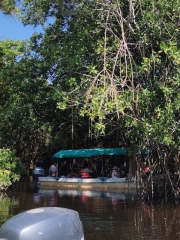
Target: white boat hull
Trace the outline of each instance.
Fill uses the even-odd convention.
[[[57,181],[55,178],[51,177],[39,177],[39,183],[41,188],[53,188],[57,189],[66,188],[88,189],[99,189],[104,190],[109,189],[107,190],[118,189],[136,189],[136,182],[135,178],[90,178],[86,179],[80,178],[59,178]]]

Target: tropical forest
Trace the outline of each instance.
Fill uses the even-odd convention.
[[[176,200],[180,199],[180,82],[180,0],[50,0],[0,0],[0,10],[3,14],[20,19],[24,26],[42,27],[42,32],[34,32],[30,39],[21,41],[0,38],[0,190],[6,189],[13,181],[17,181],[21,174],[28,174],[28,169],[31,164],[48,168],[51,162],[53,154],[62,149],[115,148],[130,148],[128,155],[124,161],[128,161],[128,174],[140,178],[142,169],[146,165],[150,167],[150,173],[139,181],[137,187],[141,197],[145,195],[154,198],[166,197]],[[140,149],[152,149],[147,155],[142,155]],[[163,184],[159,182],[158,176],[163,176]]]

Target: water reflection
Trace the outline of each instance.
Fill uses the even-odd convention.
[[[92,201],[93,201],[93,209],[97,209],[97,211],[101,211],[102,207],[103,209],[102,203],[103,205],[104,201],[109,201],[109,199],[114,207],[119,204],[117,203],[120,201],[134,201],[136,197],[136,194],[131,192],[114,192],[102,191],[102,192],[86,190],[78,190],[70,189],[72,190],[63,189],[59,190],[47,189],[40,189],[39,187],[35,187],[33,191],[33,199],[34,203],[40,203],[42,197],[46,198],[46,200],[49,199],[49,205],[52,206],[58,206],[58,197],[60,202],[60,198],[70,198],[74,201],[78,201],[82,204],[86,206]],[[99,206],[99,202],[100,204],[102,206]]]
[[[58,192],[57,190],[49,190],[51,189],[45,190],[41,190],[39,187],[39,185],[35,185],[34,189],[33,190],[33,202],[36,204],[40,204],[44,199],[48,200],[47,199],[49,200],[45,202],[49,203],[49,207],[50,206],[56,207],[57,206]]]
[[[148,204],[138,201],[135,194],[126,192],[100,192],[88,190],[62,189],[41,189],[38,185],[36,186],[24,181],[21,185],[13,189],[6,195],[0,195],[0,225],[9,218],[23,211],[38,207],[48,207],[53,206],[69,208],[78,211],[84,228],[85,240],[97,240],[101,239],[106,240],[116,239],[127,240],[137,240],[141,239],[146,240],[156,239],[161,240],[169,240],[173,238],[179,239],[180,235],[180,206],[171,204]]]
[[[19,202],[18,200],[14,198],[10,198],[4,193],[0,193],[0,226],[11,217],[13,216],[12,208],[14,208],[18,206]]]
[[[136,193],[134,192],[128,192],[130,191],[122,192],[118,192],[100,191],[82,190],[76,190],[72,189],[70,190],[64,189],[62,190],[63,189],[59,190],[58,191],[59,196],[71,196],[75,197],[76,196],[80,196],[81,202],[82,203],[86,203],[89,199],[93,197],[94,198],[96,197],[101,198],[105,198],[110,199],[113,205],[115,205],[120,201],[135,200],[136,196]],[[43,191],[45,190],[40,190]]]

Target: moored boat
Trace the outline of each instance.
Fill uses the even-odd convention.
[[[61,150],[52,156],[57,162],[57,166],[60,159],[70,159],[79,158],[81,159],[101,156],[102,166],[101,174],[102,172],[102,177],[90,178],[83,178],[75,176],[71,178],[60,176],[62,177],[46,177],[40,176],[39,178],[40,188],[54,188],[58,189],[62,188],[93,189],[106,190],[121,189],[119,190],[126,189],[136,189],[136,177],[127,177],[129,176],[123,177],[117,178],[119,177],[112,178],[104,177],[104,167],[103,160],[104,156],[127,155],[130,150],[129,148],[95,148],[93,149],[81,149]],[[147,154],[152,150],[149,148],[143,148],[139,149],[135,149],[136,152],[141,152],[141,154]]]

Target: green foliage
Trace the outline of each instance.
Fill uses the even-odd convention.
[[[26,172],[25,168],[21,163],[19,159],[15,156],[15,152],[12,151],[8,149],[0,149],[0,190],[5,190],[14,182],[20,179],[21,174]]]
[[[179,62],[180,58],[179,51],[179,3],[167,0],[155,1],[146,0],[140,1],[119,1],[106,3],[100,0],[96,1],[79,1],[75,3],[70,1],[61,1],[61,2],[45,0],[46,1],[25,1],[22,10],[22,18],[24,22],[35,25],[42,24],[46,34],[32,37],[32,48],[41,58],[47,72],[51,72],[53,76],[53,86],[60,89],[58,108],[63,111],[74,106],[83,118],[89,117],[94,127],[94,135],[98,136],[108,134],[112,126],[117,129],[132,143],[140,145],[157,144],[177,148],[179,121],[178,109],[179,96],[177,92],[177,84],[179,87]],[[50,17],[54,21],[49,21]]]
[[[0,3],[0,10],[4,12],[2,13],[9,14],[16,11],[16,2],[19,2],[15,0],[1,0]]]
[[[180,96],[179,92],[180,82],[180,53],[179,2],[166,0],[158,1],[145,0],[105,1],[100,0],[94,1],[86,1],[82,0],[76,1],[24,0],[21,11],[23,24],[42,25],[44,29],[44,34],[34,34],[28,43],[6,42],[0,42],[0,120],[1,146],[11,146],[23,155],[23,159],[35,159],[40,158],[48,152],[47,147],[61,146],[65,148],[86,144],[84,140],[90,137],[116,139],[103,144],[116,145],[120,141],[122,145],[135,146],[142,146],[151,145],[160,150],[161,154],[165,152],[174,155],[178,153],[180,142],[179,133],[180,127],[179,122]],[[41,157],[37,154],[41,148]]]
[[[38,161],[42,161],[41,154],[45,154],[48,149],[47,147],[49,142],[51,142],[51,135],[52,127],[51,120],[55,112],[59,112],[56,108],[57,101],[55,99],[59,97],[59,93],[58,89],[53,89],[46,76],[43,76],[43,66],[40,65],[39,59],[32,57],[33,54],[30,49],[30,43],[8,40],[0,41],[0,47],[2,63],[0,70],[0,128],[0,146],[9,148],[16,149],[17,154],[27,166],[33,158],[34,162]]]

